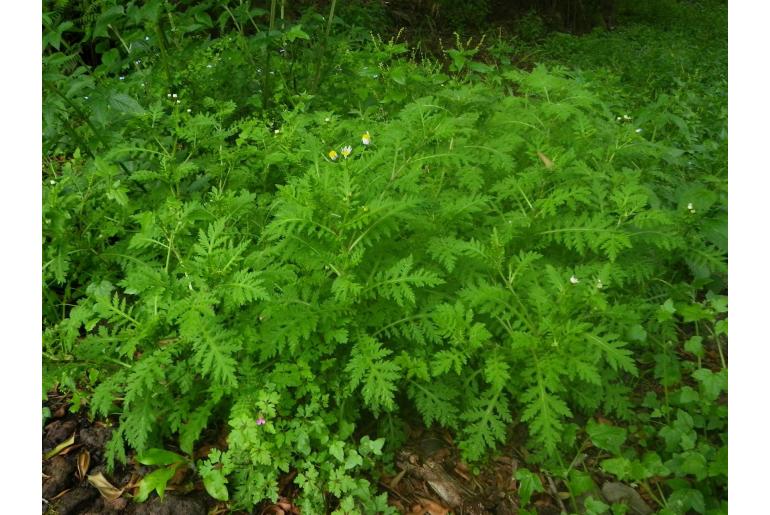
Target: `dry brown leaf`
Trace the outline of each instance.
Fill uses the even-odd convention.
[[[55,448],[44,455],[44,459],[47,460],[61,453],[66,449],[74,444],[75,440],[75,433],[70,437],[70,438],[56,446]]]
[[[121,497],[110,501],[105,499],[105,506],[110,508],[110,510],[120,512],[125,509],[128,503],[128,499]]]
[[[65,495],[70,491],[71,491],[71,488],[69,488],[62,491],[48,501],[53,502],[61,498]]]
[[[391,489],[395,489],[405,474],[407,469],[403,469],[390,481],[389,486]]]
[[[118,489],[114,486],[105,478],[101,472],[97,474],[88,476],[89,483],[95,487],[106,500],[110,501],[115,500],[121,496],[124,490],[125,489]]]
[[[79,479],[82,480],[86,475],[89,469],[90,465],[90,454],[88,450],[84,448],[79,454],[77,460],[77,474]]]
[[[225,513],[229,513],[231,511],[230,510],[226,504],[217,504],[210,512],[209,510],[209,515],[221,515]]]
[[[542,152],[538,151],[537,150],[537,154],[540,159],[544,165],[547,169],[552,169],[554,166],[554,162],[544,154]]]
[[[71,445],[64,449],[58,454],[62,456],[69,454],[71,452],[83,447],[83,443],[81,443],[77,444]]]
[[[466,482],[470,482],[471,478],[470,477],[466,472],[468,468],[462,467],[461,468],[462,463],[458,463],[454,468],[454,472],[459,476],[463,478]]]
[[[447,515],[451,512],[449,509],[431,500],[420,498],[420,503],[413,506],[411,512],[416,515]]]
[[[288,499],[284,498],[280,498],[278,502],[277,501],[277,506],[278,506],[284,510],[290,512],[294,510],[294,505]]]

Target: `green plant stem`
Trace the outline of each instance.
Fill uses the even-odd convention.
[[[336,0],[332,0],[323,39],[318,47],[316,55],[316,66],[312,84],[310,89],[312,94],[316,93],[320,83],[322,64],[326,51],[326,46],[327,46],[336,7]]]
[[[721,364],[723,369],[727,369],[727,365],[723,352],[721,340],[718,336],[716,338],[717,348],[720,358]]]
[[[166,87],[171,89],[172,81],[170,70],[168,64],[168,60],[167,41],[165,33],[161,25],[160,17],[155,24],[155,28],[158,40],[161,57],[161,64],[166,80]]]
[[[277,0],[271,0],[270,14],[269,19],[269,24],[265,48],[265,59],[263,83],[262,106],[263,112],[268,110],[271,96],[271,83],[270,79],[271,63],[271,48],[272,33],[274,29]]]
[[[646,480],[645,480],[640,483],[645,490],[648,494],[658,505],[662,507],[666,504],[653,492],[648,483]]]
[[[103,146],[107,147],[107,143],[102,139],[101,134],[96,128],[86,114],[73,102],[56,87],[52,83],[48,82],[43,85],[48,88],[68,104],[88,126],[91,130],[96,138]],[[86,144],[69,124],[65,124],[65,125],[70,133],[91,157],[95,159],[95,154],[88,144]],[[121,161],[117,163],[124,172],[128,174],[129,172],[127,168]]]
[[[44,82],[44,86],[58,96],[68,104],[68,106],[74,110],[80,119],[89,126],[95,137],[101,144],[106,146],[106,142],[101,137],[100,133],[79,106],[78,106],[58,89],[52,82]],[[93,157],[93,153],[87,145],[84,150],[88,151]]]

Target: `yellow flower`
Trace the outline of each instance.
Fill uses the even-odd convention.
[[[371,136],[369,132],[367,130],[361,137],[362,143],[365,145],[369,145],[371,142]]]
[[[327,155],[332,161],[336,161],[338,158],[338,153],[334,150],[333,149],[329,151]]]
[[[346,158],[352,153],[352,148],[349,144],[348,146],[344,146],[341,150],[341,154]]]

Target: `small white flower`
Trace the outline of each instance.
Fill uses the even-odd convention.
[[[53,185],[57,184],[56,183],[56,181],[54,180],[50,180],[50,184]]]
[[[176,100],[177,105],[178,104],[182,102],[180,100]]]
[[[83,96],[84,100],[89,100],[89,96],[84,96],[84,98]]]
[[[690,203],[692,202],[688,203],[687,208],[689,210],[693,210],[693,208],[694,208],[692,203]]]
[[[274,134],[278,134],[280,131],[280,129],[275,129],[274,132]]]
[[[191,109],[189,108],[185,111],[187,111],[187,113],[191,113]]]
[[[630,121],[632,118],[626,114],[624,114],[623,117],[624,120]]]
[[[212,68],[212,65],[211,64],[207,64],[206,68],[207,67],[208,68]]]
[[[172,94],[171,96],[171,93],[168,93],[167,96],[169,98],[171,98]]]
[[[574,275],[572,275],[569,280],[572,285],[577,284],[579,283],[579,279]]]
[[[125,78],[125,76],[121,76],[120,75],[119,80],[123,81]]]
[[[620,121],[622,118],[619,116],[617,116],[616,119],[616,121]]]
[[[139,59],[135,61],[135,65],[139,65],[141,63],[141,59]]]
[[[150,37],[149,36],[145,36],[145,41],[149,41],[150,39]]]
[[[330,117],[327,117],[323,120],[328,123],[331,120]]]
[[[342,157],[347,158],[352,152],[352,147],[349,145],[342,147],[341,151],[340,153],[344,156]]]
[[[371,142],[371,136],[369,132],[367,130],[363,135],[362,133],[361,139],[363,144],[368,146]]]
[[[604,286],[600,278],[599,280],[598,278],[596,286],[598,289],[602,289]]]
[[[170,96],[173,98],[177,98],[179,96],[175,93],[174,93]]]
[[[638,128],[634,131],[637,133],[641,133],[642,131],[642,129],[640,128]]]

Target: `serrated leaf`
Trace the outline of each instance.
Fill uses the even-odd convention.
[[[632,352],[626,349],[624,342],[614,341],[608,337],[603,338],[589,333],[587,335],[589,340],[597,346],[603,353],[610,366],[615,370],[621,369],[635,376],[639,375],[637,368],[632,357]]]
[[[514,478],[519,482],[518,487],[519,496],[522,506],[525,506],[529,504],[532,494],[536,492],[544,492],[544,488],[539,476],[529,470],[524,468],[521,468],[516,471]]]

